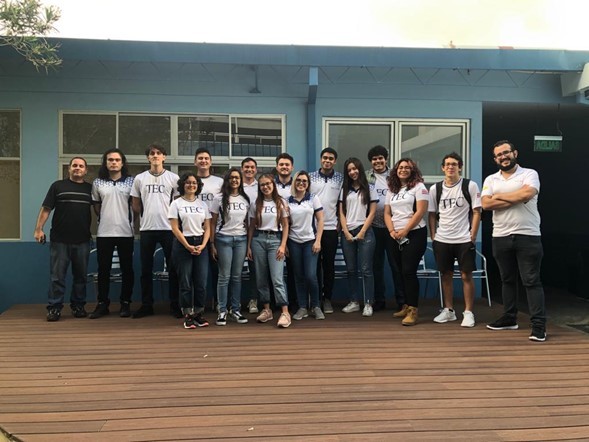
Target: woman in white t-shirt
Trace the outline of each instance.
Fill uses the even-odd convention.
[[[344,176],[342,188],[339,199],[339,218],[342,230],[341,235],[341,244],[347,269],[349,286],[351,294],[350,301],[343,309],[344,314],[361,310],[358,299],[360,290],[359,281],[361,275],[364,306],[363,316],[370,317],[373,313],[374,287],[373,260],[375,245],[375,237],[371,226],[376,212],[377,203],[379,199],[374,186],[368,183],[363,165],[358,158],[349,158],[344,164]]]
[[[401,310],[392,316],[397,317],[403,317],[402,324],[408,326],[415,325],[418,319],[419,284],[417,274],[419,263],[426,249],[427,243],[427,230],[424,218],[427,211],[429,196],[428,191],[424,184],[421,173],[416,163],[411,158],[403,158],[398,161],[392,169],[387,180],[389,188],[385,201],[384,220],[390,235],[398,243],[393,249],[393,258],[402,275],[405,291],[406,303]]]
[[[173,262],[178,276],[180,305],[184,314],[184,328],[191,329],[210,325],[202,315],[206,298],[206,289],[208,270],[208,256],[207,245],[210,235],[210,213],[206,204],[197,198],[202,189],[203,183],[194,173],[189,172],[182,175],[178,182],[178,189],[180,196],[169,205],[168,216],[175,238],[172,249]]]
[[[268,282],[269,276],[272,282],[276,304],[282,311],[277,326],[285,328],[291,325],[291,319],[288,309],[288,303],[283,276],[284,268],[284,261],[289,228],[286,202],[278,195],[273,175],[264,173],[258,180],[258,196],[255,203],[250,206],[248,237],[248,259],[254,260],[256,272],[256,283],[259,295],[259,299],[264,307],[257,318],[258,322],[264,323],[274,319],[270,305],[270,291]]]
[[[218,263],[219,270],[217,287],[218,305],[218,316],[216,324],[220,326],[226,325],[228,314],[227,306],[229,291],[231,307],[229,318],[240,324],[249,322],[241,313],[241,287],[242,273],[247,250],[248,215],[250,204],[250,200],[243,187],[241,171],[237,168],[231,168],[224,176],[221,194],[214,199],[210,209],[212,214],[211,251],[212,256]]]
[[[323,232],[323,210],[322,203],[316,195],[310,193],[310,177],[308,172],[302,171],[295,174],[288,203],[290,223],[288,243],[288,249],[294,275],[298,305],[298,311],[293,315],[293,319],[300,320],[309,315],[309,296],[311,313],[317,320],[326,319],[320,307],[319,290],[317,275],[317,266],[318,256],[321,249],[321,240]]]

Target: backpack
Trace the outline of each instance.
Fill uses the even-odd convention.
[[[471,223],[473,210],[472,209],[472,201],[471,196],[469,191],[469,187],[470,179],[466,178],[462,178],[461,189],[464,197],[469,205],[469,224]],[[436,217],[439,222],[439,208],[441,197],[443,182],[444,181],[436,182],[436,206],[437,208]]]

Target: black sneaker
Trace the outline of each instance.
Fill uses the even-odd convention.
[[[530,340],[538,342],[544,342],[546,339],[546,332],[544,327],[542,326],[532,326],[532,331],[529,337]]]
[[[60,308],[52,307],[48,309],[47,317],[47,321],[50,322],[54,322],[59,321],[59,320],[61,316],[61,312]]]
[[[142,318],[148,316],[154,315],[154,313],[153,306],[149,305],[141,305],[141,306],[138,310],[133,313],[132,317],[135,319]]]
[[[194,323],[199,327],[205,327],[209,326],[209,322],[203,317],[202,313],[199,313],[195,315],[194,314],[193,319]]]
[[[227,312],[220,312],[216,321],[216,325],[219,326],[225,326],[227,323]]]
[[[187,315],[184,318],[184,320],[183,324],[185,329],[196,329],[197,326],[192,315]]]
[[[92,319],[96,319],[109,314],[109,309],[107,304],[102,302],[97,304],[95,310],[91,313],[89,314],[89,318]]]
[[[76,318],[84,318],[88,316],[88,314],[85,309],[84,306],[80,305],[75,305],[71,307],[72,315]]]
[[[122,302],[120,307],[119,316],[122,318],[127,318],[131,316],[131,314],[130,303],[126,302]]]
[[[491,330],[514,330],[519,329],[515,318],[514,318],[505,315],[497,320],[487,325],[486,327]]]
[[[179,303],[173,302],[170,305],[170,315],[176,318],[183,318],[184,316],[181,309],[178,304]]]
[[[248,322],[248,319],[243,316],[239,311],[235,311],[235,312],[232,311],[229,316],[234,321],[240,324],[244,324]]]

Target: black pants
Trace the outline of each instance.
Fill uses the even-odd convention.
[[[385,265],[385,252],[389,265],[394,285],[394,289],[395,299],[398,307],[402,307],[405,302],[405,293],[402,275],[393,257],[393,248],[398,246],[397,242],[391,238],[387,228],[372,227],[375,237],[375,248],[373,266],[375,285],[375,303],[385,302],[384,263]]]
[[[98,269],[98,303],[110,304],[109,294],[110,282],[110,276],[114,251],[116,246],[119,259],[122,279],[120,298],[120,303],[130,303],[131,301],[134,283],[133,256],[134,242],[134,237],[96,237]]]
[[[321,252],[318,261],[317,271],[320,289],[323,293],[324,298],[331,300],[333,292],[335,271],[334,264],[338,241],[338,232],[335,230],[324,230],[321,241]]]
[[[400,247],[396,242],[393,245],[393,255],[396,265],[400,269],[405,290],[406,302],[409,306],[418,307],[419,293],[419,282],[417,276],[417,270],[421,259],[427,247],[427,227],[411,230],[407,236],[409,243]]]
[[[177,275],[175,270],[171,262],[171,257],[172,245],[174,236],[172,231],[164,230],[155,230],[151,231],[141,231],[140,240],[141,270],[141,278],[142,300],[142,305],[153,305],[154,301],[153,296],[153,256],[158,242],[161,246],[165,257],[167,269],[169,273],[169,295],[170,303],[178,304],[179,295]]]

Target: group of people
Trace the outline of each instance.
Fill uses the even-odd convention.
[[[493,211],[493,254],[499,266],[505,314],[487,327],[492,330],[517,329],[517,270],[527,292],[532,324],[531,341],[546,340],[544,296],[539,274],[542,252],[537,205],[539,181],[537,172],[517,165],[518,151],[508,140],[493,145],[493,158],[500,171],[486,178],[482,193],[475,182],[462,177],[463,160],[458,153],[445,154],[440,165],[445,179],[427,189],[416,161],[404,157],[388,168],[388,149],[377,145],[367,152],[372,167],[366,171],[359,158],[347,158],[342,173],[335,170],[338,152],[329,146],[321,151],[319,169],[310,173],[302,170],[294,174],[294,158],[286,152],[277,156],[275,173],[257,176],[257,162],[246,157],[239,168],[230,168],[222,178],[211,174],[212,160],[209,150],[200,147],[195,154],[196,171],[180,176],[164,168],[166,149],[154,143],[145,150],[150,168],[134,178],[129,175],[125,155],[118,148],[104,152],[98,178],[91,184],[84,182],[88,164],[79,156],[69,161],[69,177],[52,184],[40,209],[34,236],[38,242],[45,243],[43,226],[54,209],[51,233],[51,279],[47,321],[59,321],[64,302],[65,276],[71,262],[73,277],[71,307],[74,317],[86,317],[85,292],[90,238],[91,207],[97,214],[98,303],[89,317],[94,319],[109,314],[109,280],[114,248],[118,251],[122,274],[119,316],[140,318],[154,314],[152,266],[157,245],[162,247],[169,272],[170,314],[183,320],[185,329],[210,325],[203,315],[208,281],[217,292],[217,326],[223,326],[230,320],[242,325],[249,321],[241,312],[242,272],[246,261],[252,283],[247,309],[262,323],[274,320],[271,300],[280,311],[276,326],[284,328],[310,315],[322,321],[333,309],[336,249],[341,244],[348,276],[349,298],[343,313],[361,312],[366,318],[385,307],[385,254],[390,267],[396,304],[395,316],[405,327],[418,324],[419,281],[416,272],[426,249],[428,229],[442,283],[444,307],[434,319],[438,324],[457,320],[453,305],[453,283],[455,260],[460,270],[464,296],[463,327],[473,327],[475,244],[483,209]],[[141,306],[132,313],[130,308],[133,285],[133,215],[140,216]]]

